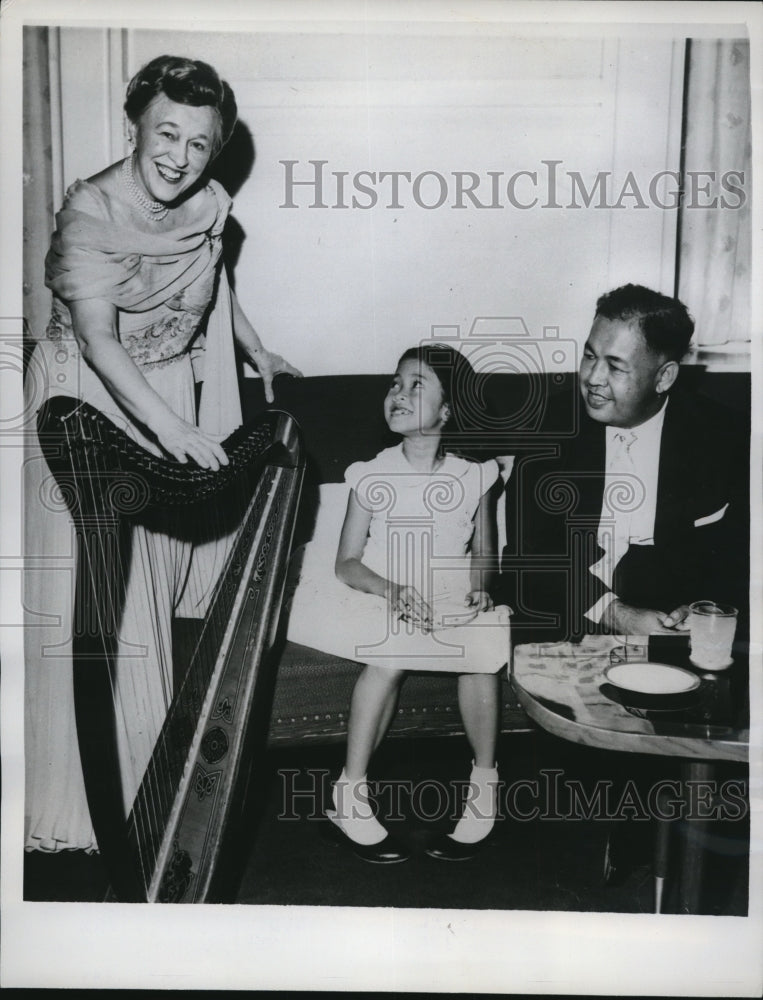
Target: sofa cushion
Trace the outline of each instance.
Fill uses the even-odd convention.
[[[288,745],[306,742],[326,743],[344,740],[352,690],[361,668],[357,663],[337,658],[305,646],[287,642],[279,658],[275,680],[268,738],[269,744]],[[403,682],[396,714],[389,731],[390,736],[460,735],[464,732],[457,703],[457,675],[428,673],[410,673]],[[534,727],[518,704],[503,671],[501,685],[501,732],[528,731]]]

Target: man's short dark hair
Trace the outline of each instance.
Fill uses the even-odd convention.
[[[688,349],[694,330],[694,322],[686,307],[679,299],[665,295],[640,285],[628,284],[604,294],[597,300],[596,315],[609,320],[638,321],[638,327],[651,350],[672,360],[680,361]]]

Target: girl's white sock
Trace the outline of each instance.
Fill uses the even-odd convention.
[[[454,830],[449,836],[459,842],[469,844],[477,843],[486,837],[492,830],[497,812],[497,804],[498,774],[497,767],[481,768],[473,764],[470,779],[470,787],[462,816]]]
[[[387,831],[378,821],[374,815],[368,796],[368,785],[366,777],[355,780],[348,779],[344,770],[333,787],[332,797],[335,809],[326,813],[327,817],[342,829],[350,839],[361,845],[367,846],[379,843],[387,836]]]

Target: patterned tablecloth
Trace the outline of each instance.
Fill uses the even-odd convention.
[[[612,649],[625,643],[647,647],[646,637],[588,636],[579,643],[529,643],[516,646],[513,652],[512,682],[522,707],[541,726],[554,734],[586,745],[691,758],[745,760],[748,754],[749,732],[718,720],[719,699],[727,695],[729,678],[703,676],[696,695],[681,701],[633,699],[634,705],[607,681],[604,672],[610,666]]]

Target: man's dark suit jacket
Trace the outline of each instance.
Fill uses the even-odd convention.
[[[612,590],[625,603],[669,612],[683,604],[706,599],[736,605],[740,610],[740,635],[746,632],[749,596],[749,425],[743,418],[708,398],[688,393],[675,386],[670,392],[662,431],[653,546],[631,546],[616,567]],[[574,639],[599,629],[584,615],[608,589],[590,570],[603,553],[596,539],[604,495],[605,426],[588,418],[581,399],[574,409],[576,419],[570,419],[570,399],[563,401],[568,415],[560,418],[559,400],[548,400],[547,425],[558,428],[567,422],[567,431],[552,444],[530,441],[517,457],[507,489],[507,544],[503,554],[498,597],[513,607],[512,636],[514,642]]]

